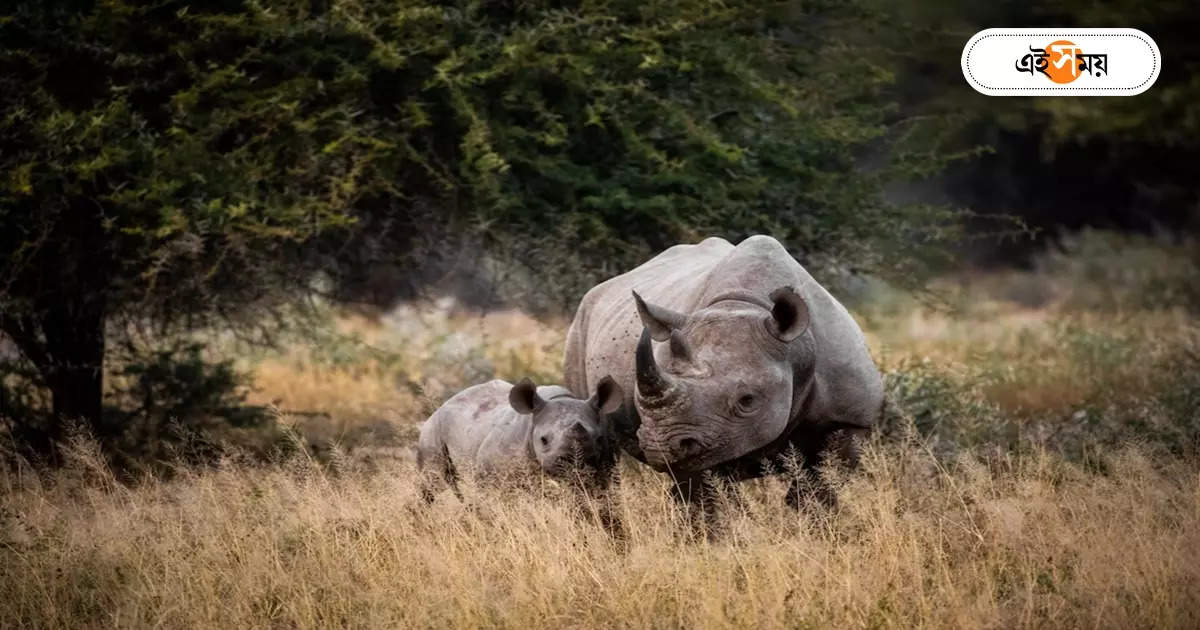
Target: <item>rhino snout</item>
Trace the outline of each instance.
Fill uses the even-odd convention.
[[[637,435],[648,463],[653,467],[660,470],[665,470],[674,468],[683,470],[687,468],[688,460],[693,460],[705,451],[705,444],[695,436],[683,434],[664,436],[644,425],[638,431]]]
[[[606,443],[590,432],[585,426],[578,424],[569,430],[543,461],[543,471],[552,476],[568,476],[575,471],[586,468],[599,469],[603,467],[607,458],[611,456],[611,450],[606,447]]]

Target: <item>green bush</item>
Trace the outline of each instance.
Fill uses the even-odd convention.
[[[261,447],[271,440],[274,429],[274,417],[265,407],[246,405],[246,388],[243,384],[244,376],[235,371],[232,360],[213,361],[205,356],[203,344],[192,342],[177,342],[166,347],[137,353],[113,371],[109,379],[111,389],[103,418],[105,435],[113,436],[109,447],[129,462],[179,457],[210,462],[224,450],[222,441],[242,449]],[[232,439],[238,433],[251,433],[254,439]]]
[[[969,357],[969,364],[939,365],[929,359],[906,359],[884,374],[887,402],[880,432],[885,439],[897,439],[910,430],[921,436],[938,455],[949,456],[966,449],[1021,450],[1031,447],[1044,448],[1072,459],[1085,458],[1097,448],[1114,448],[1133,441],[1165,452],[1194,453],[1200,444],[1200,338],[1175,331],[1164,349],[1160,330],[1122,329],[1120,320],[1106,319],[1103,328],[1083,326],[1071,313],[1052,323],[1050,338],[1023,349],[1011,347],[983,349]],[[1045,380],[1064,389],[1060,403],[1030,409],[998,404],[995,393],[1019,391],[1024,387],[1045,387]],[[1051,363],[1024,364],[1025,357],[1052,355]]]

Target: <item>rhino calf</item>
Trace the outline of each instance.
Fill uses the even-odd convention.
[[[418,467],[426,474],[421,496],[428,502],[432,502],[437,479],[442,480],[458,492],[456,482],[459,469],[468,469],[481,477],[542,472],[554,478],[565,478],[587,471],[603,484],[616,461],[617,449],[605,415],[617,411],[624,399],[623,392],[613,379],[605,377],[599,381],[592,396],[586,400],[575,397],[562,386],[536,386],[527,378],[514,385],[502,380],[495,380],[463,390],[444,403],[421,427],[417,448]]]

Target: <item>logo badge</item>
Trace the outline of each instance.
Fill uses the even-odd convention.
[[[1056,96],[1133,95],[1146,91],[1158,77],[1161,67],[1160,51],[1152,38],[1140,30],[1119,28],[1075,29],[987,29],[976,34],[967,42],[962,55],[963,76],[975,90],[987,95]]]

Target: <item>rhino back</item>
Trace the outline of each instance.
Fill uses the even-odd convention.
[[[517,413],[507,401],[512,384],[498,379],[459,392],[434,413],[422,429],[419,448],[423,454],[430,449],[444,449],[456,467],[488,469],[506,465],[512,460],[526,458],[530,416]]]

